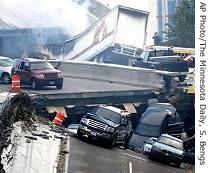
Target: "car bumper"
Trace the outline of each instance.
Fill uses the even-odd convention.
[[[143,149],[143,153],[144,155],[149,156],[151,151],[150,149]]]
[[[107,142],[112,140],[114,136],[114,133],[113,135],[106,133],[97,131],[93,129],[91,129],[88,127],[84,125],[79,125],[79,128],[80,132],[84,135],[88,135],[86,136],[90,137],[95,140],[103,141]]]
[[[55,86],[59,84],[62,84],[63,83],[63,79],[61,78],[59,79],[35,79],[37,84],[37,85],[42,86]]]
[[[152,150],[149,155],[157,159],[168,163],[173,162],[173,163],[182,162],[182,160],[181,156],[179,156],[181,157],[170,154],[157,151]]]

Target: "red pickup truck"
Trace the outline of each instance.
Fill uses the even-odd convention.
[[[45,86],[56,86],[57,89],[62,89],[63,85],[63,76],[62,72],[54,68],[51,64],[44,60],[40,60],[32,58],[23,58],[25,59],[21,59],[17,60],[15,64],[12,69],[12,74],[16,73],[16,74],[20,76],[20,80],[21,84],[31,85],[33,89],[37,89],[42,87]]]

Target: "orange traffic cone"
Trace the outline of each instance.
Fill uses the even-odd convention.
[[[61,113],[57,113],[53,121],[55,123],[59,125],[63,125],[62,124],[65,119],[64,115]]]
[[[19,76],[15,74],[12,76],[12,87],[11,92],[20,92],[20,76]]]

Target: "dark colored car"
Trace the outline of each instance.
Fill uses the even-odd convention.
[[[26,59],[21,59],[17,60],[13,68],[12,69],[12,74],[16,73],[16,74],[20,76],[21,85],[22,84],[24,84],[31,85],[33,89],[36,89],[45,86],[56,86],[57,89],[61,89],[63,86],[63,76],[62,72],[54,68],[51,64],[44,60],[40,60],[31,58],[24,58]]]
[[[183,141],[183,143],[185,151],[183,158],[183,162],[186,163],[191,164],[195,164],[195,135],[193,135],[193,136]]]
[[[150,158],[156,158],[160,161],[165,161],[163,162],[172,163],[176,165],[174,166],[180,167],[181,164],[183,160],[184,152],[183,144],[182,140],[166,134],[162,134],[152,146],[151,148],[150,155],[149,153]]]
[[[128,112],[115,107],[109,106],[96,106],[92,111],[88,113],[81,119],[79,127],[77,133],[80,138],[84,135],[96,140],[105,142],[109,147],[113,146],[116,144],[120,144],[126,147],[127,141],[130,135],[132,130],[132,126],[130,120],[130,115]]]
[[[149,138],[154,137],[158,138],[161,134],[166,133],[167,133],[180,138],[182,131],[184,127],[184,123],[176,111],[176,108],[172,105],[168,103],[153,103],[148,106],[148,107],[139,120],[139,122],[135,129],[133,130],[133,134],[129,140],[128,147],[133,150],[137,150],[142,151],[144,143],[149,139]]]
[[[131,62],[132,66],[137,67],[153,69],[164,71],[175,72],[179,72],[180,75],[178,77],[181,83],[182,82],[186,79],[185,78],[189,71],[188,67],[188,63],[185,61],[181,61],[179,56],[174,56],[173,50],[167,49],[169,50],[162,50],[151,49],[143,51],[139,58],[136,58]]]

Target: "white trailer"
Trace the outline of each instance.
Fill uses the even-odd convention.
[[[118,64],[128,65],[131,59],[140,55],[145,45],[146,41],[146,36],[148,17],[149,13],[144,11],[137,10],[135,9],[122,6],[118,6],[109,13],[93,25],[83,32],[70,40],[65,41],[64,49],[67,48],[71,50],[66,58],[71,59],[77,61],[88,61],[107,62],[111,63]]]

